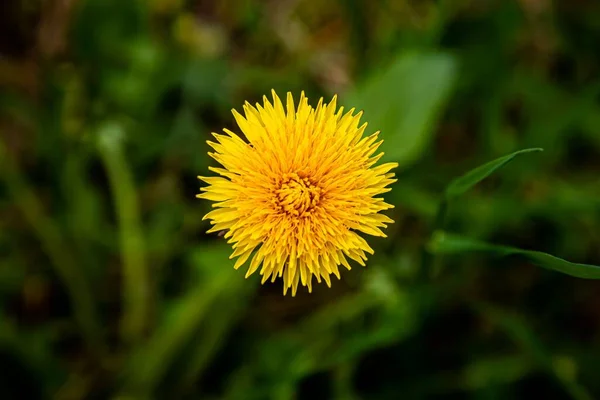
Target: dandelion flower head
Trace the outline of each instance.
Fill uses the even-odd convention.
[[[384,153],[375,154],[382,142],[378,137],[379,131],[363,138],[367,123],[360,125],[361,113],[352,109],[345,113],[343,107],[336,108],[336,96],[327,104],[320,100],[314,109],[302,92],[297,108],[288,92],[285,106],[273,90],[273,102],[263,96],[263,104],[254,107],[247,102],[243,107],[244,115],[232,110],[243,137],[225,128],[223,134],[212,133],[217,141],[208,143],[215,150],[210,154],[223,168],[208,168],[220,176],[198,178],[208,184],[197,197],[215,202],[212,210],[204,216],[213,226],[208,232],[225,231],[224,236],[234,248],[230,258],[237,258],[234,269],[249,262],[246,278],[258,270],[263,283],[270,278],[273,283],[277,277],[283,278],[283,294],[290,290],[294,296],[300,283],[311,291],[313,279],[331,286],[331,274],[340,279],[340,266],[350,269],[349,259],[365,267],[366,253],[374,254],[372,249],[361,234],[386,237],[381,228],[394,221],[380,212],[394,207],[378,196],[390,190],[387,186],[396,181],[391,171],[397,163],[375,165]]]

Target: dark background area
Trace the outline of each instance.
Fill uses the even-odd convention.
[[[600,264],[600,1],[592,0],[373,0],[310,1],[306,0],[150,0],[14,0],[0,4],[0,397],[4,399],[136,399],[140,398],[225,399],[591,399],[600,396],[600,284],[539,268],[520,258],[467,253],[436,257],[429,273],[422,274],[422,259],[440,196],[449,180],[483,163],[524,147],[543,147],[545,152],[523,155],[450,204],[446,229],[481,240],[549,253],[574,262]],[[363,109],[369,133],[380,129],[387,161],[398,161],[397,182],[385,200],[397,207],[388,213],[396,222],[386,231],[388,238],[369,239],[375,250],[366,268],[355,266],[330,288],[319,284],[311,295],[302,288],[295,298],[281,296],[281,282],[260,286],[258,276],[244,280],[244,271],[233,271],[229,246],[201,220],[211,204],[194,198],[200,185],[195,175],[209,175],[206,139],[223,128],[236,130],[230,109],[258,101],[273,88],[280,94],[306,92],[312,105],[337,93],[343,105]]]

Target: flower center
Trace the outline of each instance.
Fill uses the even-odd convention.
[[[302,178],[295,173],[288,173],[283,175],[280,188],[275,191],[277,204],[281,210],[291,215],[298,216],[303,216],[310,213],[313,208],[317,205],[320,199],[321,189],[313,184],[307,177]]]

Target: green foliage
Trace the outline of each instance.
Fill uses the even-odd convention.
[[[598,297],[600,193],[600,103],[599,3],[592,0],[573,2],[527,1],[406,1],[272,2],[233,0],[227,2],[86,0],[77,2],[7,2],[0,17],[0,334],[0,398],[231,399],[359,399],[502,398],[586,399],[599,398],[600,320]],[[387,238],[368,239],[375,250],[365,269],[356,265],[329,289],[319,284],[311,295],[301,290],[295,298],[282,297],[280,283],[263,285],[231,267],[230,246],[202,220],[211,205],[193,198],[198,191],[196,176],[210,174],[207,139],[223,128],[236,129],[230,110],[259,100],[273,88],[280,93],[305,91],[312,105],[337,93],[346,109],[363,110],[369,133],[380,129],[386,160],[399,162],[398,181],[384,199],[395,206]]]
[[[242,299],[240,292],[246,292],[239,283],[232,283],[234,277],[233,262],[222,263],[228,259],[228,252],[225,246],[213,247],[204,246],[196,249],[192,256],[192,262],[206,269],[219,267],[218,273],[208,273],[205,279],[195,287],[190,289],[186,297],[181,299],[170,305],[168,313],[145,345],[139,347],[138,352],[133,354],[129,364],[130,372],[126,384],[133,393],[153,393],[168,368],[183,345],[190,341],[211,307],[219,308],[226,304],[228,296],[238,296],[238,301]],[[202,361],[203,354],[187,361],[198,363]],[[201,344],[198,348],[205,352],[213,348]],[[195,373],[203,368],[201,364],[193,369]],[[221,312],[221,316],[227,316],[230,310]]]
[[[139,341],[145,331],[148,317],[148,311],[152,301],[148,267],[146,266],[144,243],[139,213],[138,201],[131,173],[123,154],[122,141],[125,134],[122,127],[116,123],[107,123],[97,132],[98,142],[98,151],[105,167],[111,187],[119,221],[120,241],[123,269],[123,300],[124,306],[122,329],[123,340],[131,342]]]
[[[378,72],[366,82],[354,90],[345,100],[348,105],[364,111],[370,126],[385,133],[386,146],[384,159],[398,162],[403,169],[415,162],[431,142],[435,125],[441,109],[448,99],[457,74],[457,61],[452,55],[441,53],[424,53],[403,53],[386,68]]]
[[[464,237],[443,232],[438,232],[433,238],[429,246],[432,252],[439,254],[457,254],[481,251],[503,256],[516,255],[524,258],[532,263],[544,268],[556,271],[579,278],[592,279],[600,279],[600,266],[570,262],[543,252],[524,250],[508,246],[496,245],[469,238]]]
[[[518,155],[531,152],[543,151],[541,150],[543,149],[536,148],[532,149],[524,149],[496,159],[474,169],[462,176],[453,180],[447,187],[444,194],[447,201],[464,193],[483,180],[508,163]]]
[[[474,239],[451,234],[437,230],[428,246],[430,251],[437,254],[457,254],[475,251],[483,251],[504,256],[511,255],[518,255],[541,267],[560,272],[576,277],[590,279],[600,279],[600,266],[584,264],[572,263],[557,257],[541,252],[524,250],[513,247],[490,244]],[[542,151],[542,149],[535,148],[521,150],[499,158],[476,168],[451,182],[447,187],[438,214],[435,228],[443,229],[443,223],[448,201],[462,194],[486,178],[520,154]]]

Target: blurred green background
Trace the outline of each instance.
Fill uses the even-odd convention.
[[[446,229],[481,240],[547,252],[572,261],[600,265],[600,2],[594,0],[342,0],[322,2],[303,0],[46,0],[14,0],[0,4],[0,399],[522,399],[592,399],[600,395],[600,284],[544,270],[518,258],[476,254],[435,257],[426,272],[422,267],[432,222],[441,194],[449,180],[487,161],[525,147],[543,147],[546,151],[522,156],[450,204]],[[209,132],[235,128],[230,109],[259,100],[273,88],[280,94],[306,92],[312,104],[338,93],[343,105],[364,109],[369,132],[381,130],[387,160],[399,161],[398,181],[385,199],[395,205],[387,239],[369,239],[376,251],[365,268],[355,267],[329,288],[319,284],[311,295],[300,289],[296,298],[282,296],[281,282],[260,286],[258,276],[245,280],[228,259],[230,248],[221,237],[204,233],[210,226],[201,220],[211,204],[194,198],[212,160],[207,157]]]

